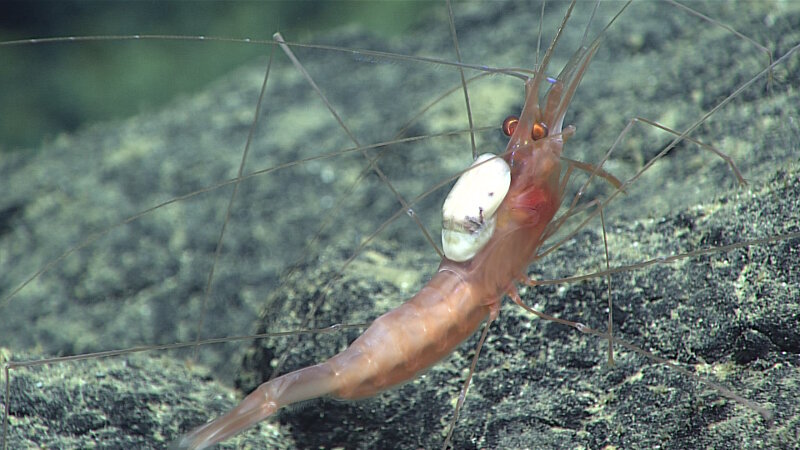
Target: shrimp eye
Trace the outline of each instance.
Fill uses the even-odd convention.
[[[519,118],[517,116],[509,115],[503,122],[502,126],[502,130],[505,135],[510,137],[514,132],[519,122]]]
[[[547,125],[542,122],[534,124],[531,134],[531,138],[534,140],[539,140],[547,137],[549,131]]]

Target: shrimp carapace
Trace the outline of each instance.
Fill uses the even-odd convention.
[[[348,348],[322,363],[286,374],[262,384],[235,408],[221,417],[190,432],[177,443],[178,448],[204,448],[221,441],[269,416],[282,406],[325,395],[343,399],[364,398],[409,381],[449,354],[477,330],[483,321],[497,317],[504,294],[516,295],[515,282],[526,278],[526,271],[542,242],[543,233],[560,206],[562,194],[561,155],[564,142],[574,131],[573,127],[562,128],[564,114],[598,46],[599,37],[589,48],[581,47],[556,79],[545,76],[547,65],[575,2],[568,10],[540,66],[525,83],[526,101],[519,119],[514,126],[506,151],[500,156],[489,155],[474,164],[469,170],[500,178],[499,183],[487,183],[488,188],[477,190],[490,198],[498,188],[499,206],[483,198],[457,192],[455,202],[468,202],[466,209],[454,204],[456,211],[477,209],[478,214],[452,223],[471,224],[476,226],[453,226],[462,232],[480,232],[488,229],[483,222],[491,222],[494,230],[473,249],[474,256],[443,259],[436,274],[418,293],[401,306],[379,317]],[[539,89],[545,81],[549,86],[540,107]],[[506,182],[510,170],[510,184]]]
[[[511,185],[503,202],[495,214],[496,227],[493,237],[471,261],[458,264],[445,260],[441,267],[459,272],[466,279],[472,277],[465,272],[478,271],[485,279],[484,284],[488,287],[494,283],[492,295],[500,296],[512,290],[514,281],[526,278],[526,268],[534,259],[542,240],[542,234],[560,206],[563,192],[561,188],[566,180],[562,180],[561,154],[564,142],[576,131],[571,125],[562,129],[566,110],[600,42],[598,37],[589,47],[580,47],[556,79],[545,74],[550,57],[560,36],[556,35],[539,69],[525,82],[526,100],[521,115],[508,117],[503,124],[503,131],[511,136],[503,157],[509,164],[511,172]],[[539,91],[544,82],[550,85],[540,104]],[[565,20],[570,16],[568,10]]]

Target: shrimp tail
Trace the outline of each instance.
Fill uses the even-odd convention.
[[[170,449],[203,449],[220,442],[258,423],[276,412],[280,408],[298,402],[330,394],[334,389],[335,374],[327,362],[301,369],[263,383],[237,406],[226,414],[189,432],[171,445]]]

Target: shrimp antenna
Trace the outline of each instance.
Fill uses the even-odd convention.
[[[464,67],[458,66],[461,82],[466,104],[467,115],[468,119],[473,160],[477,159],[478,153],[475,138],[473,118],[467,86],[467,82],[464,73]],[[454,48],[459,63],[462,63],[462,61],[455,24],[454,16],[451,1],[447,0],[446,2],[448,13],[448,20]]]
[[[590,26],[595,17],[600,4],[600,0],[597,0],[593,9],[590,17],[584,30],[584,34],[581,41],[581,47],[585,46],[586,39],[587,39]]]
[[[576,3],[577,0],[573,0],[570,5],[556,32],[556,34],[552,40],[551,43],[546,51],[540,67],[537,68],[536,75],[533,80],[541,80],[539,75],[545,72],[549,63],[555,48],[562,34],[566,24]],[[534,89],[538,90],[539,82],[537,81],[534,85]]]

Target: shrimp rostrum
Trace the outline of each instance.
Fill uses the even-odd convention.
[[[526,99],[520,117],[507,119],[503,129],[511,136],[506,151],[499,155],[483,154],[464,173],[446,199],[443,209],[443,246],[445,255],[435,275],[417,294],[399,307],[379,317],[348,348],[324,362],[289,373],[264,383],[227,414],[188,433],[178,443],[178,448],[204,448],[226,439],[268,417],[284,406],[322,396],[346,400],[365,398],[412,380],[451,352],[478,329],[482,322],[497,318],[504,294],[519,300],[515,283],[526,280],[526,269],[533,260],[560,205],[568,171],[562,170],[562,152],[565,142],[574,132],[574,126],[563,126],[563,119],[572,98],[599,45],[599,38],[587,47],[580,48],[556,79],[545,76],[550,56],[558,40],[557,34],[540,66],[525,82]],[[547,88],[546,94],[540,98],[541,88]]]

